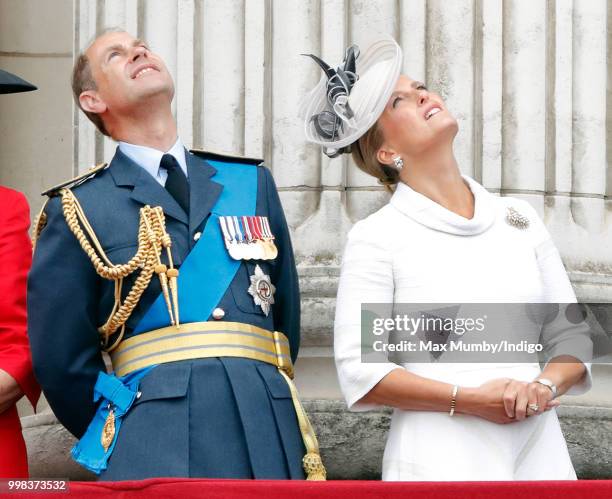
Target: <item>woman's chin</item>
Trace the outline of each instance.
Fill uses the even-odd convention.
[[[429,124],[433,127],[439,129],[453,128],[453,127],[458,129],[458,123],[455,117],[447,111],[436,114],[436,115],[430,118]]]
[[[453,116],[449,115],[450,116],[440,116],[438,120],[434,123],[430,123],[432,134],[435,142],[439,142],[441,140],[452,140],[457,135],[458,131],[458,122]]]
[[[459,129],[457,120],[451,115],[447,116],[440,116],[440,120],[435,123],[435,134],[437,137],[454,139],[457,134]]]

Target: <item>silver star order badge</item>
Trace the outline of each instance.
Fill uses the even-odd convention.
[[[513,207],[508,207],[506,214],[506,222],[510,225],[522,230],[528,228],[530,224],[529,219],[520,213]]]
[[[248,291],[253,297],[255,304],[260,306],[266,317],[269,313],[270,307],[274,302],[275,287],[271,282],[270,277],[263,272],[259,265],[256,265],[255,270],[255,274],[250,276],[251,285],[249,286]]]

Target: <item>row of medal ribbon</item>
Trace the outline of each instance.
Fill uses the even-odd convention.
[[[274,243],[275,238],[271,230],[269,223],[268,218],[264,216],[220,216],[219,221],[226,247],[231,257],[236,260],[271,260],[277,257],[278,251]]]

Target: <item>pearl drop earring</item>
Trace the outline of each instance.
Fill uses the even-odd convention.
[[[402,158],[399,156],[397,156],[393,158],[393,161],[395,166],[398,171],[402,169],[404,165]]]

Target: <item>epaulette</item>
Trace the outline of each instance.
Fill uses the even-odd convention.
[[[70,180],[66,181],[47,190],[41,193],[42,196],[48,196],[50,197],[56,195],[59,190],[63,188],[68,187],[72,188],[80,185],[108,166],[108,163],[101,163],[92,167],[86,172]]]
[[[197,149],[192,149],[189,151],[205,159],[216,161],[220,161],[234,163],[243,163],[258,165],[262,164],[264,160],[263,159],[246,157],[235,155],[225,154],[208,151]]]

